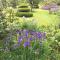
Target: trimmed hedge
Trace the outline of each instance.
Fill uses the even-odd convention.
[[[22,16],[28,17],[32,17],[34,15],[30,12],[17,12],[17,14],[16,15],[20,17],[24,17]]]
[[[17,8],[28,8],[28,6],[26,5],[21,5]]]
[[[20,8],[19,7],[18,12],[30,12],[30,8]]]
[[[28,6],[27,4],[22,4],[24,5],[20,5],[18,8],[18,10],[16,15],[19,17],[24,17],[22,16],[28,17],[32,17],[33,15],[31,12],[31,10]]]

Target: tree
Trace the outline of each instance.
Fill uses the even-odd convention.
[[[31,12],[32,10],[32,8],[38,8],[38,4],[43,0],[28,0],[26,1],[30,4],[31,8]]]
[[[38,5],[41,0],[28,0],[32,7],[38,7]]]
[[[18,4],[18,0],[10,0],[10,5],[15,8]]]
[[[7,28],[7,23],[5,17],[6,16],[2,13],[2,9],[0,9],[0,38],[1,40],[5,37],[7,32],[6,31],[5,29]]]
[[[5,8],[7,7],[7,1],[5,0],[0,0],[1,5],[0,3],[1,6],[0,7]]]

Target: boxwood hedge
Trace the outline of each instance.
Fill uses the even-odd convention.
[[[24,5],[25,4],[21,5],[18,7],[18,10],[16,15],[19,17],[24,17],[22,16],[28,17],[32,17],[34,15],[31,13],[31,9],[27,6],[30,6],[26,4]]]
[[[18,6],[18,8],[28,8],[28,6],[26,5],[22,5]]]
[[[32,17],[34,15],[30,12],[17,12],[17,14],[16,15],[20,17],[24,17],[22,16],[28,17]]]
[[[30,8],[20,8],[19,7],[18,12],[30,12]]]

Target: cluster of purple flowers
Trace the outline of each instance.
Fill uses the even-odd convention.
[[[18,39],[18,44],[21,45],[22,43],[24,47],[30,46],[31,41],[40,41],[45,39],[46,37],[46,33],[44,32],[39,32],[26,30],[17,30],[17,33],[18,37],[17,35]]]
[[[42,9],[47,10],[51,9],[50,8],[50,6],[48,5],[46,5],[42,7]]]
[[[42,7],[42,9],[47,10],[57,11],[58,9],[58,5],[55,3],[50,3]]]

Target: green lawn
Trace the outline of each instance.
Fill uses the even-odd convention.
[[[59,19],[58,19],[57,15],[51,14],[49,14],[49,12],[45,10],[37,9],[33,10],[36,11],[32,14],[34,14],[34,17],[32,17],[38,21],[38,25],[47,25],[54,24],[54,25],[59,23]]]
[[[59,20],[57,16],[58,15],[50,14],[49,13],[47,10],[37,9],[33,9],[33,17],[29,18],[26,19],[29,20],[33,20],[33,18],[36,22],[37,20],[37,25],[39,26],[43,25],[47,26],[53,24],[51,25],[55,25],[59,23]],[[18,21],[22,21],[22,18],[18,18],[21,20]]]

